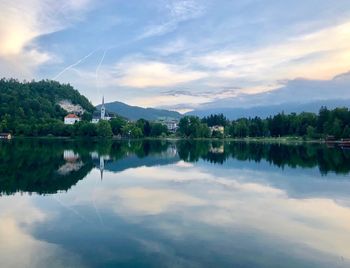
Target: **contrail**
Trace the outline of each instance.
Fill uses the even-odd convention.
[[[99,93],[98,80],[98,73],[102,64],[104,59],[107,52],[107,49],[105,49],[101,59],[100,62],[99,62],[95,72],[95,82],[96,88],[99,94],[100,92]]]
[[[57,202],[63,207],[71,211],[84,221],[87,222],[89,221],[77,211],[73,208],[66,205],[57,198],[58,197],[53,196],[53,199]]]
[[[80,59],[76,62],[70,65],[65,68],[52,79],[55,80],[59,77],[65,72],[74,67],[78,65],[85,60],[95,53],[98,50],[96,49],[94,50],[87,55]]]
[[[97,181],[96,179],[95,187],[92,195],[92,202],[95,209],[95,211],[99,219],[101,225],[105,227],[105,225],[101,216],[95,202],[96,193]]]

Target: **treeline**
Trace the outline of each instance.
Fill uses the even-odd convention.
[[[236,120],[230,121],[222,114],[216,115],[211,115],[200,120],[198,117],[186,116],[180,120],[178,134],[183,137],[193,138],[226,137],[238,138],[251,137],[274,137],[295,136],[313,139],[320,139],[329,136],[333,136],[338,139],[343,138],[350,138],[350,112],[348,108],[338,108],[330,110],[322,106],[318,114],[304,112],[299,114],[294,113],[288,114],[281,113],[264,119],[258,117],[250,118],[241,118]],[[209,127],[216,126],[224,126],[224,132],[211,131]]]
[[[48,135],[66,137],[109,137],[116,136],[126,138],[135,138],[168,136],[168,128],[160,123],[152,122],[142,119],[135,122],[130,121],[118,116],[109,121],[101,120],[96,124],[86,120],[83,120],[72,125],[65,125],[62,121],[44,124],[35,132],[22,133],[26,136],[46,136]],[[15,134],[23,134],[20,132]]]
[[[109,121],[102,121],[97,124],[91,124],[91,116],[95,109],[87,99],[71,86],[48,80],[39,81],[23,82],[13,79],[0,79],[0,132],[9,132],[17,136],[45,136],[49,135],[58,136],[82,136],[93,137],[97,136],[110,137],[111,135],[129,138],[158,137],[170,135],[166,125],[141,119],[135,122],[131,122],[119,116]],[[184,116],[180,121],[176,136],[187,138],[222,138],[229,137],[233,138],[256,137],[276,137],[295,136],[312,139],[321,139],[331,135],[337,139],[350,138],[350,112],[348,108],[337,108],[332,111],[323,106],[317,115],[313,113],[287,114],[282,113],[266,118],[242,118],[232,121],[228,120],[223,114],[207,116],[201,119],[194,116]],[[82,117],[82,121],[73,125],[64,125],[63,118],[68,113],[57,104],[62,100],[68,100],[81,106],[85,111]]]

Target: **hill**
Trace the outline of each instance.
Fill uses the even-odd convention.
[[[105,106],[107,111],[110,112],[114,113],[131,120],[137,120],[141,118],[152,121],[153,120],[155,120],[163,118],[168,118],[177,119],[181,118],[182,115],[178,112],[160,109],[150,108],[144,108],[136,106],[127,105],[127,104],[121,102],[115,101],[116,102],[106,103]],[[102,105],[99,105],[95,108],[99,109]]]
[[[14,79],[0,79],[0,132],[12,132],[16,134],[23,134],[40,132],[45,125],[62,122],[63,118],[68,112],[64,107],[59,104],[63,103],[70,103],[72,107],[79,107],[80,111],[90,115],[95,109],[90,102],[69,84],[61,84],[55,81],[44,80],[42,81],[20,82]]]
[[[273,116],[283,111],[283,112],[287,114],[292,113],[310,112],[314,113],[318,113],[320,107],[325,106],[330,109],[333,109],[337,107],[346,107],[350,108],[350,100],[341,100],[330,100],[316,101],[305,103],[285,103],[277,105],[263,106],[257,106],[246,108],[239,107],[235,108],[230,108],[226,107],[220,108],[204,108],[192,111],[187,113],[186,115],[195,115],[201,117],[208,116],[211,114],[224,114],[228,119],[233,120],[244,117],[256,117],[266,118],[270,116]]]

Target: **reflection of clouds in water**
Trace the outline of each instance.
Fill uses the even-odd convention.
[[[80,267],[82,266],[78,260],[71,254],[65,251],[56,245],[38,240],[30,235],[30,229],[32,225],[46,221],[49,217],[33,205],[28,197],[22,196],[19,198],[16,196],[7,197],[3,196],[0,205],[0,263],[1,267]]]
[[[183,168],[191,168],[195,165],[192,163],[186,162],[182,160],[178,161],[175,165],[178,167]]]
[[[143,248],[148,254],[159,254],[163,256],[163,259],[167,259],[165,263],[157,263],[158,268],[159,267],[180,267],[197,268],[201,267],[194,261],[180,257],[173,248],[172,248],[166,245],[168,244],[157,242],[157,241],[141,239],[137,239],[137,241]]]
[[[264,176],[264,173],[254,172],[231,174],[219,177],[195,167],[190,169],[174,166],[161,167],[143,167],[135,169],[130,169],[117,174],[107,173],[105,182],[99,189],[95,189],[96,199],[100,206],[113,207],[116,212],[134,222],[136,216],[140,217],[150,215],[157,217],[155,224],[157,228],[169,231],[173,229],[176,235],[180,234],[179,226],[171,226],[170,222],[164,223],[160,218],[162,214],[175,214],[189,222],[203,222],[212,226],[231,228],[245,228],[249,230],[257,230],[264,234],[272,235],[286,241],[303,245],[336,256],[344,256],[347,260],[350,256],[350,209],[328,198],[306,198],[300,199],[290,198],[284,190],[276,188],[262,182],[253,182],[252,174]]]
[[[169,210],[176,210],[177,207],[196,206],[206,204],[203,200],[191,196],[187,194],[172,190],[164,189],[151,189],[139,187],[137,188],[129,188],[118,190],[114,193],[120,198],[124,210],[124,214],[134,213],[149,214],[153,215],[168,211]],[[120,212],[120,207],[118,209]]]

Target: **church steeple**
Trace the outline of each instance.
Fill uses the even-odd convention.
[[[101,119],[104,120],[105,119],[106,111],[104,103],[104,95],[102,99],[101,114]]]
[[[100,166],[99,167],[100,171],[101,181],[103,180],[104,164],[104,159],[101,155],[100,158]]]

